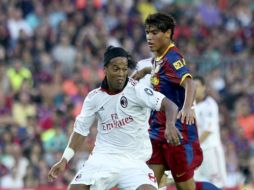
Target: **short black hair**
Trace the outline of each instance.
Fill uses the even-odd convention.
[[[171,40],[173,39],[174,31],[176,24],[174,17],[168,14],[162,13],[153,13],[155,14],[151,14],[146,18],[144,26],[146,27],[144,28],[148,28],[152,26],[153,26],[159,29],[160,31],[165,32],[168,30],[171,30],[171,34],[170,38]]]
[[[198,76],[194,76],[193,79],[196,80],[200,81],[200,83],[204,86],[206,84],[205,80],[202,76],[196,75]]]

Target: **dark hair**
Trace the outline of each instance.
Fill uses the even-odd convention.
[[[206,83],[203,77],[201,76],[194,76],[194,78],[192,79],[200,81],[200,83],[204,86]]]
[[[134,70],[136,68],[137,62],[129,52],[128,54],[128,58],[127,56],[128,63],[128,67],[129,69]]]
[[[126,57],[128,62],[128,68],[130,68],[132,70],[136,68],[136,65],[137,63],[129,52],[125,51],[123,48],[120,47],[108,46],[104,54],[104,66],[108,66],[107,65],[110,61],[112,59],[115,57]]]
[[[124,48],[118,47],[111,46],[107,47],[107,48],[104,54],[104,66],[108,66],[107,65],[110,61],[112,59],[116,57],[124,57],[128,58],[128,52],[123,49]]]
[[[153,26],[160,30],[160,31],[165,32],[168,30],[171,30],[171,34],[170,39],[172,40],[173,38],[175,26],[175,20],[171,15],[163,13],[153,13],[155,14],[151,14],[146,18],[144,26],[146,27],[144,28],[148,28],[152,26]]]

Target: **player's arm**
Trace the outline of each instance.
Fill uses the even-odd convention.
[[[166,116],[167,122],[169,125],[170,123],[172,127],[173,126],[175,125],[178,111],[178,108],[176,104],[167,98],[165,98],[167,97],[163,98],[161,105],[160,111],[164,111]]]
[[[185,89],[185,98],[183,107],[189,108],[190,109],[193,105],[193,104],[195,97],[196,88],[195,84],[193,80],[189,75],[188,77],[187,77],[183,80],[181,84]]]
[[[151,74],[152,68],[153,67],[146,67],[141,70],[136,72],[132,77],[132,78],[136,80],[140,80],[142,78],[146,76],[144,75]]]
[[[175,70],[175,72],[177,80],[174,79],[173,81],[177,82],[175,83],[182,86],[185,88],[185,99],[182,107],[178,114],[178,119],[181,119],[181,122],[184,123],[189,124],[193,124],[195,121],[195,114],[193,109],[192,108],[195,96],[195,91],[196,91],[194,82],[188,68],[187,67],[184,58],[182,58],[179,54],[175,54],[172,58],[172,60],[168,60],[168,61]]]
[[[195,121],[195,113],[193,109],[192,108],[195,97],[195,95],[196,89],[195,84],[192,78],[191,79],[191,75],[189,75],[183,79],[181,83],[181,84],[185,89],[185,98],[183,106],[178,115],[178,118],[182,118],[181,119],[182,124],[185,120],[187,124],[193,124]]]
[[[58,177],[65,169],[67,164],[72,158],[76,152],[77,152],[84,141],[86,136],[88,135],[90,127],[91,127],[95,119],[95,111],[93,103],[95,102],[88,94],[88,97],[86,98],[82,107],[81,113],[77,116],[76,121],[75,119],[74,129],[69,139],[68,145],[67,146],[63,154],[61,159],[55,164],[52,167],[49,172],[48,177],[49,181],[52,181]]]
[[[56,179],[59,175],[60,174],[65,170],[67,164],[78,150],[79,150],[80,146],[81,145],[82,145],[85,139],[85,136],[83,136],[73,131],[69,139],[69,143],[68,143],[67,147],[66,147],[61,159],[57,163],[53,165],[49,172],[48,177],[49,181],[52,181]]]
[[[178,145],[180,142],[181,135],[177,128],[175,126],[178,110],[178,106],[173,102],[167,98],[161,93],[157,91],[155,91],[149,87],[138,82],[135,86],[136,91],[136,95],[134,99],[133,100],[138,104],[143,107],[145,107],[149,108],[153,110],[162,111],[164,111],[166,115],[166,124],[165,137],[169,143],[176,145]]]
[[[175,145],[179,145],[180,144],[180,140],[182,137],[181,133],[180,132],[175,126],[176,121],[178,112],[178,108],[176,104],[167,98],[166,97],[162,100],[161,107],[160,111],[164,111],[166,116],[166,127],[165,134],[164,134],[167,141],[167,142]]]
[[[70,160],[74,155],[80,148],[80,147],[84,142],[86,137],[74,131],[73,131],[71,135],[67,146],[62,156],[62,157],[61,161],[62,160],[67,163],[70,161]]]
[[[207,138],[208,138],[211,133],[210,131],[205,131],[200,135],[199,140],[201,145]]]

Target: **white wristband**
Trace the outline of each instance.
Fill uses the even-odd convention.
[[[73,149],[69,147],[66,147],[66,148],[62,156],[63,159],[64,157],[67,161],[68,163],[74,155],[75,153]]]

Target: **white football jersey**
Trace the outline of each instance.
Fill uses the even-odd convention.
[[[211,147],[222,146],[221,143],[220,133],[219,120],[219,114],[218,105],[216,101],[211,97],[207,97],[204,101],[197,103],[195,106],[196,120],[198,128],[199,136],[205,131],[208,131],[212,133],[208,136],[208,137],[201,145],[201,146],[203,150]]]
[[[93,153],[103,153],[120,154],[138,157],[144,160],[146,160],[150,158],[152,150],[147,129],[148,127],[146,122],[147,118],[147,108],[155,110],[160,110],[162,100],[165,96],[160,93],[153,90],[147,86],[132,79],[129,80],[123,91],[117,94],[110,95],[101,88],[95,89],[88,94],[85,100],[80,114],[77,116],[74,127],[74,131],[84,136],[87,136],[90,128],[97,117],[98,121],[98,125],[97,128],[98,132]]]

